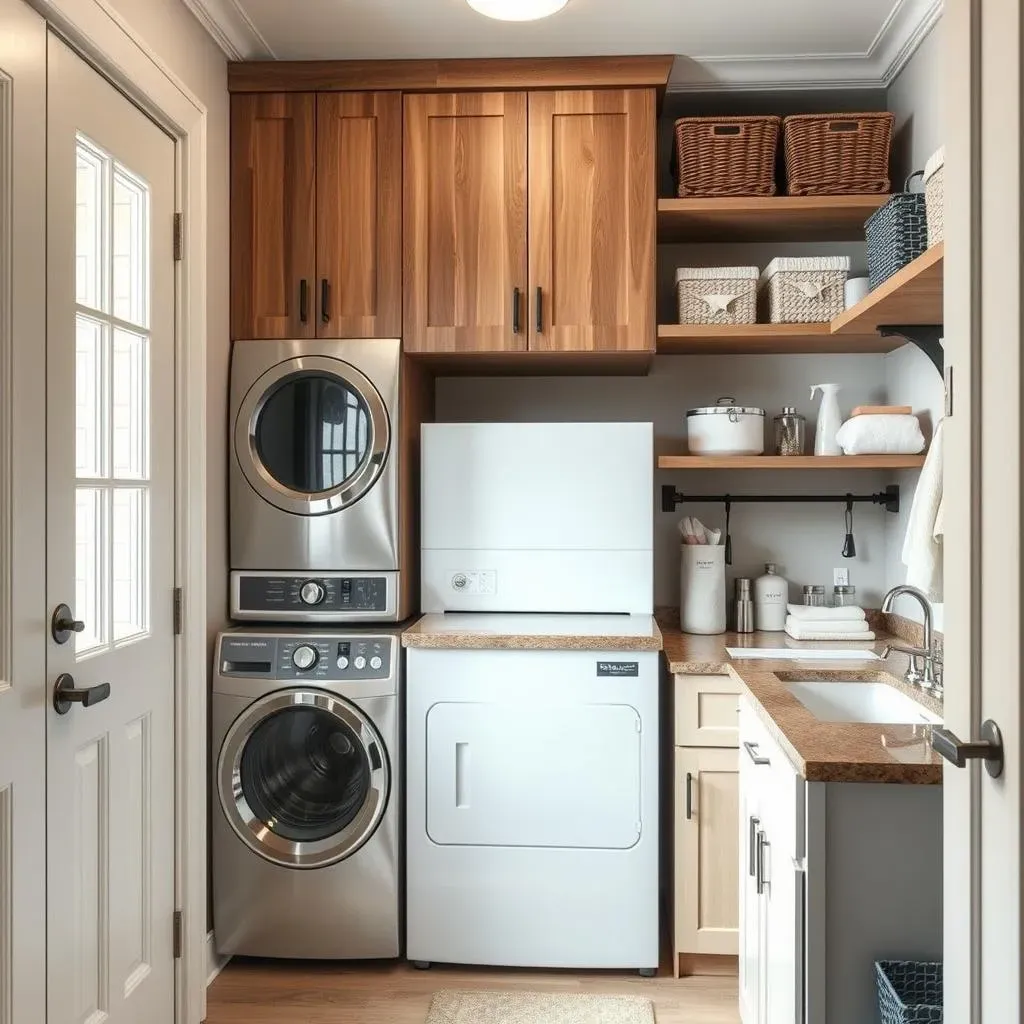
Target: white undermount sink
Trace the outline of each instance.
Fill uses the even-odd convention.
[[[880,682],[829,682],[808,680],[788,682],[788,689],[818,720],[826,722],[888,724],[942,724],[942,719],[890,685]]]

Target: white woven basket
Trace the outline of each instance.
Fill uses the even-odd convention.
[[[758,287],[765,321],[772,323],[788,323],[827,322],[844,310],[844,290],[850,264],[849,257],[780,257],[771,261],[760,277]]]
[[[943,216],[944,192],[944,146],[931,156],[925,165],[924,178],[926,205],[928,247],[932,246],[943,240],[944,231]]]
[[[758,267],[678,268],[676,275],[680,324],[738,324],[755,323],[757,316],[757,291]]]

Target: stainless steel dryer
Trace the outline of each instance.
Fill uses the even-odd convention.
[[[400,340],[394,339],[248,340],[233,343],[230,394],[230,492],[231,616],[238,620],[327,622],[358,620],[395,621],[401,617],[399,500]]]
[[[212,826],[215,943],[220,953],[288,958],[394,958],[400,953],[400,761],[401,647],[399,630],[348,631],[344,632],[232,631],[218,636],[213,676],[212,733],[215,763]]]

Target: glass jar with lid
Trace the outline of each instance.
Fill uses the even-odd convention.
[[[849,585],[836,585],[833,589],[833,607],[839,608],[853,606],[857,605],[856,587]]]

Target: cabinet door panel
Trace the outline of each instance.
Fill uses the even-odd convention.
[[[675,712],[675,742],[677,746],[738,747],[738,724],[739,698],[742,685],[731,675],[718,675],[676,674],[674,682]]]
[[[235,94],[231,102],[231,328],[232,338],[304,338],[314,336],[313,292],[315,269],[315,96],[311,94]]]
[[[656,197],[655,174],[655,99],[652,89],[537,92],[529,97],[530,197],[530,347],[539,350],[654,350],[655,341],[655,243]],[[537,314],[538,288],[541,304],[539,323]]]
[[[449,95],[408,95],[404,98],[405,140],[404,275],[405,300],[404,339],[407,351],[428,352],[525,350],[526,346],[525,305],[521,299],[519,317],[513,315],[513,289],[526,290],[526,93],[485,93]]]
[[[402,145],[401,96],[398,92],[375,93],[326,93],[317,95],[316,228],[317,271],[316,316],[318,337],[399,337],[402,329],[401,230]],[[325,280],[328,288],[326,310],[323,306]]]
[[[739,819],[738,766],[736,749],[696,748],[676,748],[675,853],[675,952],[680,953],[735,955],[738,951],[739,850],[737,823]],[[690,779],[689,818],[687,814],[687,775]]]

